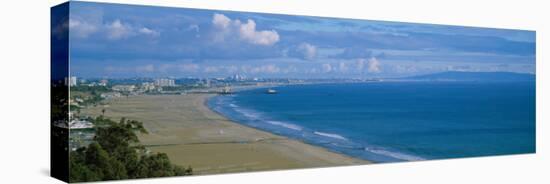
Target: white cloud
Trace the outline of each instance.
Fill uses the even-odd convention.
[[[256,24],[252,19],[248,19],[246,23],[243,23],[239,20],[232,20],[225,15],[216,13],[213,17],[212,23],[217,30],[215,34],[215,41],[224,41],[226,36],[232,36],[232,34],[238,34],[239,39],[251,44],[267,46],[272,45],[279,41],[280,38],[278,33],[274,30],[256,30]]]
[[[367,62],[368,69],[367,69],[369,73],[379,73],[381,71],[380,64],[380,63],[376,58],[372,57],[373,58],[369,59],[368,64]]]
[[[53,26],[51,30],[53,35],[59,39],[61,39],[65,37],[67,32],[68,32],[69,28],[69,24],[70,20],[66,20],[66,21],[61,22],[55,25],[51,25]]]
[[[298,47],[298,51],[302,54],[303,58],[307,60],[312,60],[316,57],[317,53],[317,49],[316,46],[313,45],[308,43],[301,43]]]
[[[199,26],[195,24],[191,24],[187,29],[187,30],[191,30],[195,31],[195,37],[198,38],[200,37],[200,28]]]
[[[70,18],[68,25],[71,36],[84,39],[95,33],[103,33],[105,38],[112,40],[117,40],[139,35],[143,35],[152,37],[156,37],[160,36],[160,32],[156,30],[149,28],[145,27],[135,26],[117,19],[111,22],[105,23],[101,23],[100,21],[86,20],[78,18]]]
[[[311,68],[308,70],[306,70],[306,73],[309,74],[314,74],[318,73],[318,69],[316,68]]]
[[[338,68],[340,72],[344,73],[348,71],[348,66],[345,64],[347,63],[341,62],[340,61],[339,66]]]
[[[275,73],[279,73],[281,70],[278,66],[271,64],[267,65],[264,65],[256,67],[251,68],[249,71],[251,73],[255,73],[253,74],[260,73],[271,73],[271,74]]]
[[[191,24],[190,26],[189,24],[188,30],[194,30],[196,32],[200,32],[200,27],[196,24]]]
[[[124,24],[119,20],[118,19],[106,25],[105,26],[105,27],[107,31],[107,38],[114,40],[116,40],[128,37],[132,35],[133,34],[132,29],[129,25],[125,24]]]
[[[256,29],[256,25],[254,21],[249,19],[246,24],[241,24],[239,29],[240,33],[240,37],[250,43],[258,45],[271,45],[279,41],[279,36],[277,32],[273,30],[267,30],[257,31]]]
[[[159,36],[160,34],[159,32],[145,27],[144,27],[140,29],[139,28],[139,33],[146,35],[149,35],[155,37]]]
[[[322,65],[322,71],[326,73],[327,73],[332,71],[332,66],[329,64],[325,64],[327,63],[323,64]]]
[[[447,71],[460,71],[464,72],[471,71],[479,70],[479,68],[474,67],[467,65],[448,65],[446,68]]]
[[[388,68],[392,71],[390,72],[402,74],[410,73],[414,73],[419,72],[417,67],[415,65],[405,64],[397,64],[395,65],[389,65]],[[420,69],[422,69],[421,67]]]
[[[247,65],[242,65],[241,67],[240,65],[240,70],[245,73],[249,73],[252,68],[251,66]]]
[[[281,70],[281,72],[286,74],[287,73],[294,73],[298,72],[298,68],[294,66],[289,66]]]
[[[98,27],[95,25],[87,22],[74,19],[69,19],[69,26],[70,34],[76,37],[81,38],[86,38],[90,35],[98,31]]]
[[[216,13],[217,14],[214,14],[212,22],[214,25],[216,27],[220,29],[224,29],[228,28],[230,23],[231,23],[231,20],[227,17],[225,15]]]
[[[262,65],[262,70],[267,73],[278,73],[280,70],[280,68],[274,65],[264,65],[263,67]]]

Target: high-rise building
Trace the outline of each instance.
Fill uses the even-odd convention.
[[[211,81],[208,77],[205,82],[205,87],[211,87]]]
[[[69,76],[68,85],[71,86],[76,86],[77,84],[77,77],[73,76],[71,76],[70,78]]]
[[[156,79],[155,81],[155,85],[158,86],[162,86],[160,87],[167,86],[175,86],[175,81],[172,79]]]
[[[245,80],[246,78],[245,76],[237,74],[233,75],[227,78],[230,80],[239,81]]]

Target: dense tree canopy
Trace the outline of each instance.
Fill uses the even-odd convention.
[[[136,132],[147,133],[141,122],[133,120],[127,120],[123,118],[118,123],[100,116],[94,120],[96,127],[96,134],[92,143],[86,147],[80,148],[70,153],[70,182],[97,181],[156,177],[192,175],[192,170],[190,167],[186,168],[172,164],[166,154],[162,153],[149,154],[139,141]]]

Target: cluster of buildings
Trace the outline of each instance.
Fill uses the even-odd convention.
[[[116,85],[112,86],[112,90],[116,92],[135,92],[139,93],[155,91],[162,91],[162,87],[172,87],[176,86],[175,81],[176,80],[170,79],[155,79],[154,82],[144,82],[140,84],[142,85]]]
[[[88,82],[84,79],[81,79],[80,82],[76,76],[65,77],[65,85],[70,86],[84,85],[92,87],[95,86],[107,86],[109,80],[103,79],[98,82],[94,82],[86,83]]]
[[[146,83],[142,83],[141,88],[141,90],[146,91],[152,91],[156,89],[157,89],[155,83],[149,82],[144,82]]]
[[[149,91],[158,90],[162,87],[172,87],[177,86],[174,79],[160,78],[161,79],[156,79],[152,82],[143,82],[140,86],[132,85],[115,85],[111,87],[113,91],[121,92],[125,92],[142,91],[142,92]],[[76,86],[80,85],[93,87],[94,86],[107,86],[109,82],[107,79],[102,79],[98,81],[86,82],[87,81],[81,78],[80,82],[76,76],[65,77],[65,85],[70,86]]]
[[[242,81],[246,80],[246,77],[243,75],[236,74],[227,78],[230,80],[238,81]]]
[[[162,87],[173,87],[177,86],[174,79],[166,78],[159,78],[149,82],[144,82],[140,84],[129,85],[124,84],[119,85],[113,84],[113,90],[118,91],[137,91],[135,90],[148,91],[157,90]],[[230,82],[244,82],[248,81],[255,82],[261,82],[261,80],[257,78],[248,78],[244,75],[239,74],[235,74],[230,76],[222,78],[212,78],[200,79],[196,83],[191,85],[197,86],[210,87],[221,81],[225,83]],[[65,84],[69,86],[88,86],[92,87],[97,86],[107,86],[110,82],[106,79],[86,81],[87,80],[83,79],[78,80],[76,76],[65,77]],[[140,87],[135,87],[137,85]]]
[[[185,92],[185,90],[191,90],[194,92],[202,90],[210,91],[212,87],[222,87],[217,89],[222,93],[227,94],[233,93],[226,86],[241,85],[259,85],[265,83],[275,83],[280,82],[297,83],[304,82],[299,80],[294,81],[290,79],[271,79],[249,78],[244,75],[239,74],[235,74],[227,77],[217,78],[182,78],[178,81],[180,85],[176,85],[175,79],[167,78],[147,79],[149,78],[117,79],[110,80],[105,79],[99,80],[92,80],[86,81],[82,79],[79,82],[76,76],[67,77],[66,81],[68,86],[110,86],[111,91],[102,93],[101,96],[104,99],[114,98],[126,95],[134,95],[146,93],[165,93],[167,94],[172,93]],[[167,89],[163,87],[182,87],[180,88],[175,88]]]

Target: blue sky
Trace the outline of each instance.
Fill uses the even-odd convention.
[[[69,21],[71,69],[72,75],[83,77],[222,77],[237,74],[253,77],[332,78],[385,77],[408,76],[447,71],[504,71],[535,74],[535,31],[529,31],[389,22],[311,17],[224,11],[92,3],[72,1]]]

